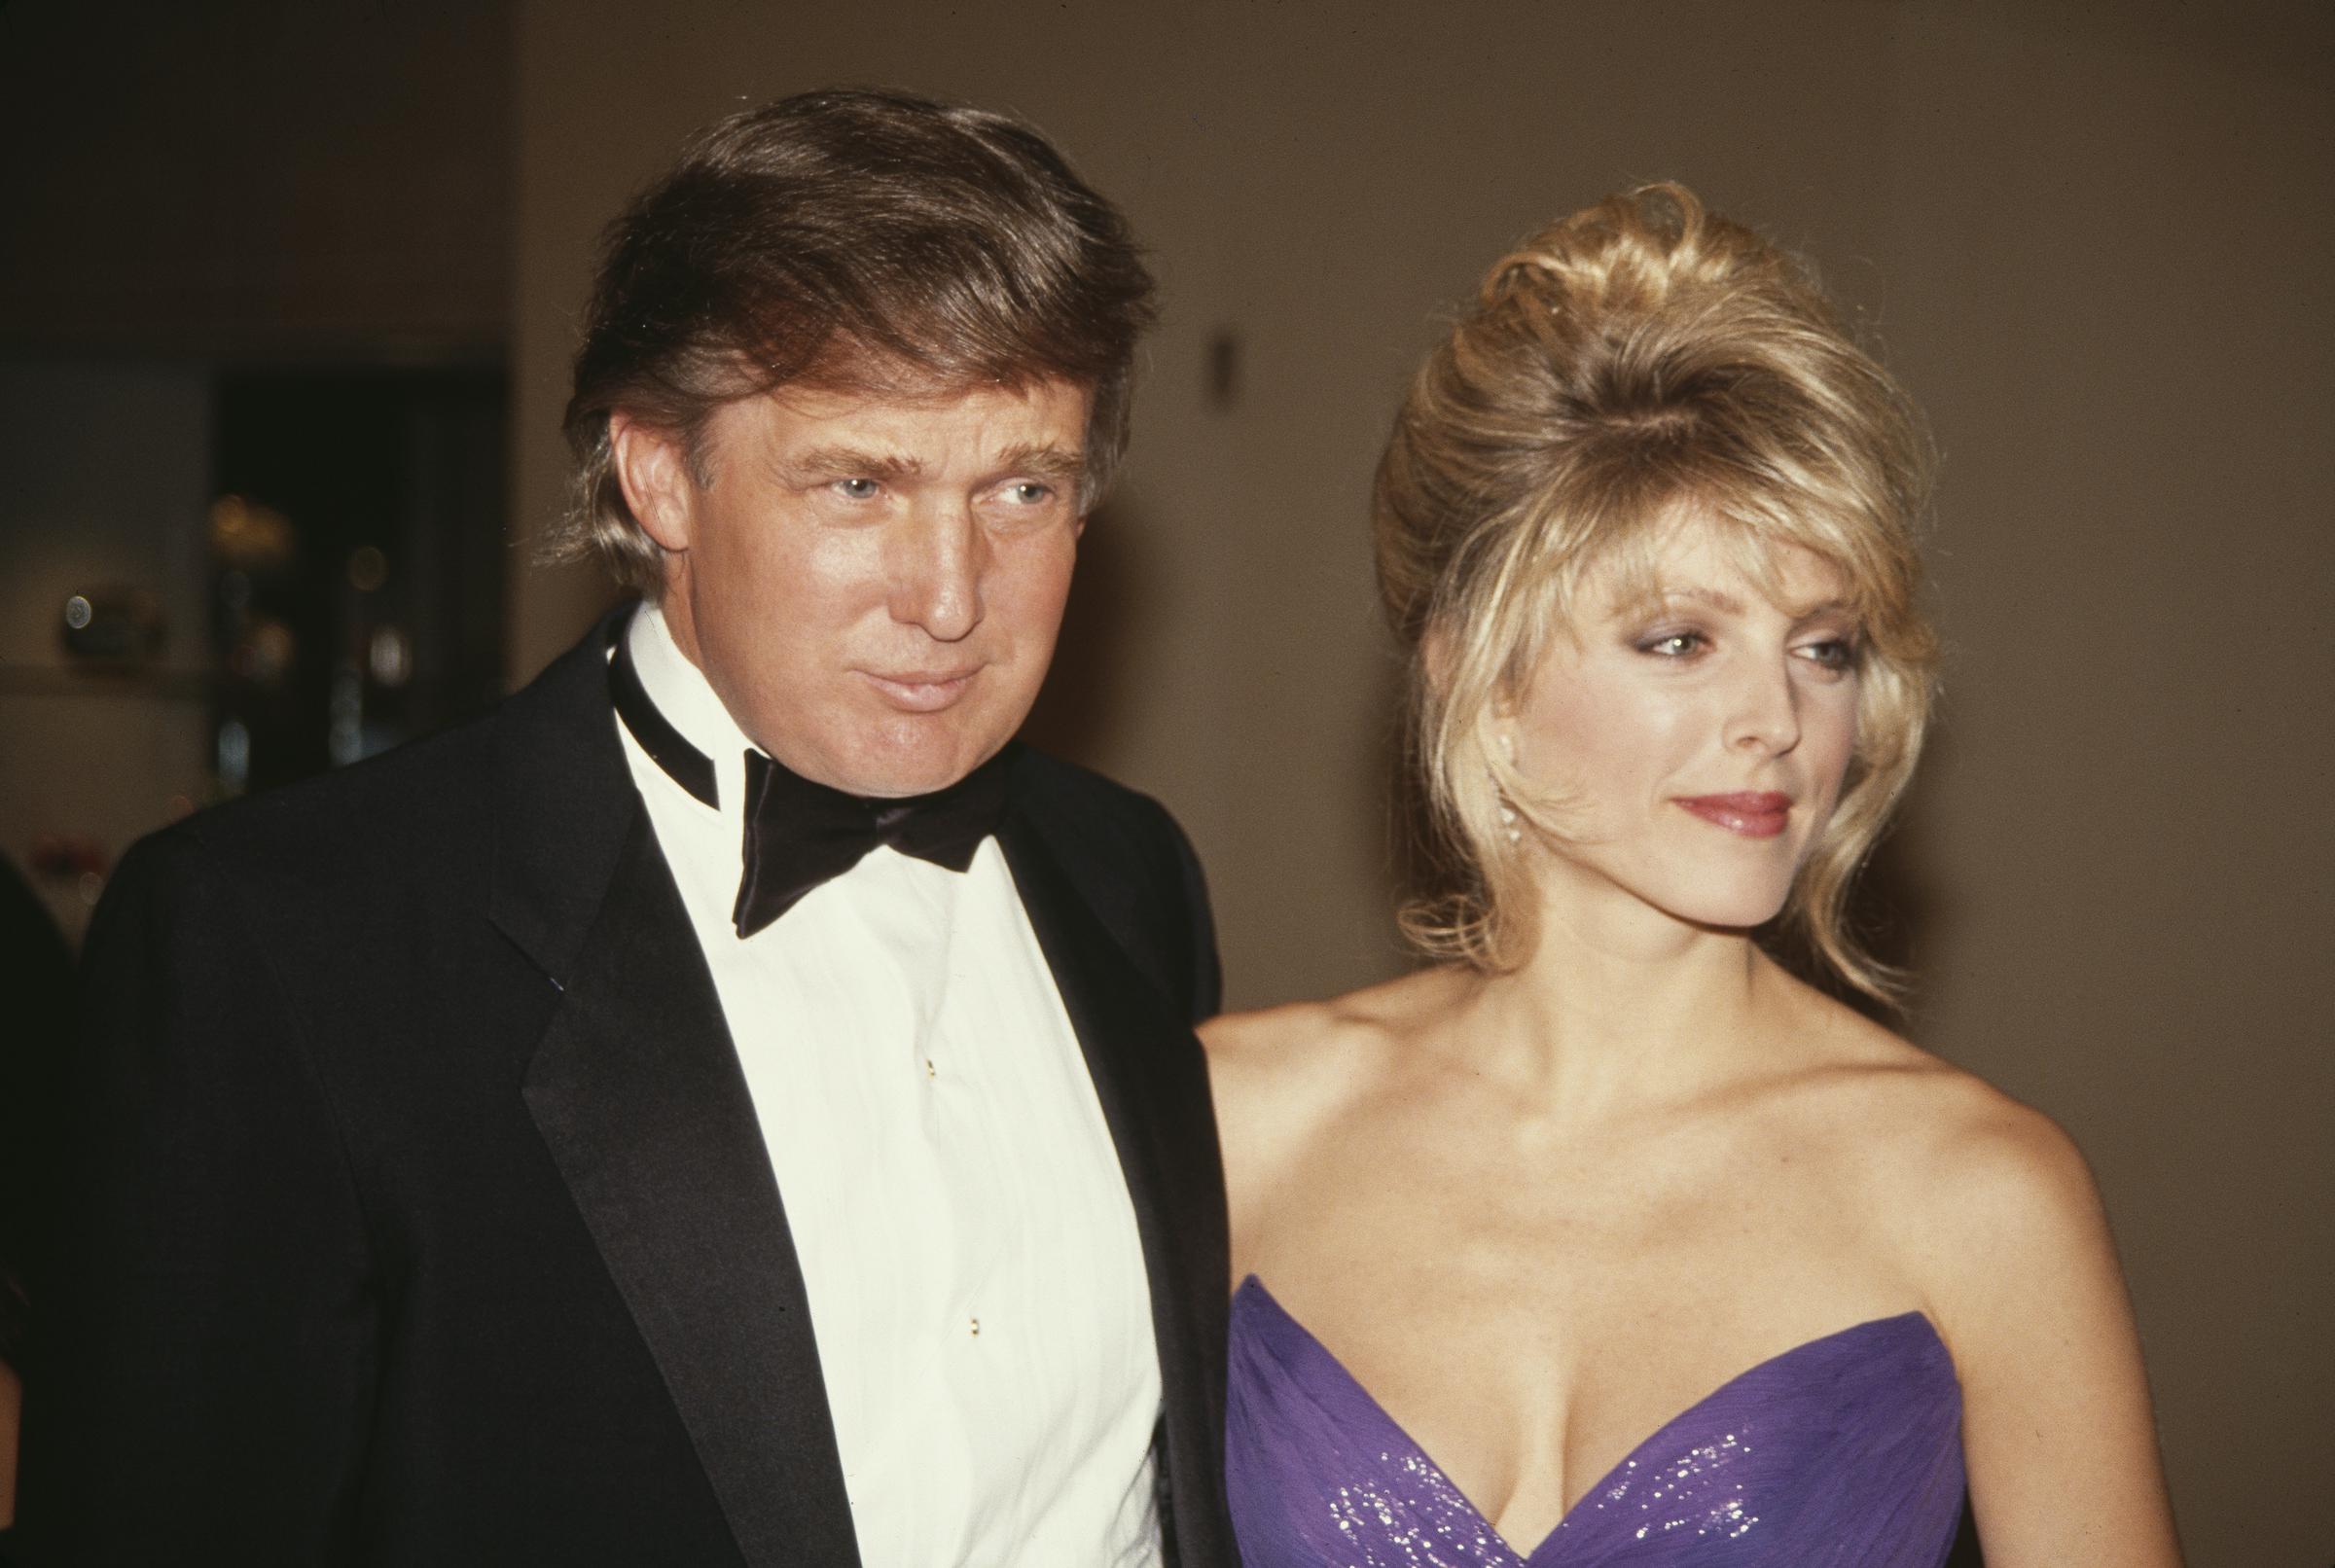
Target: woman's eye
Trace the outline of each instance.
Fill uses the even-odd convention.
[[[1641,652],[1663,658],[1677,659],[1691,656],[1702,651],[1707,641],[1701,632],[1681,631],[1660,634],[1640,642],[1637,646]]]
[[[1857,646],[1853,640],[1834,637],[1803,646],[1804,656],[1827,671],[1844,672],[1853,668],[1857,661]]]

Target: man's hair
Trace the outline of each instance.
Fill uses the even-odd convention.
[[[1524,962],[1535,944],[1527,859],[1502,807],[1561,835],[1562,827],[1486,734],[1486,717],[1523,689],[1553,638],[1567,635],[1585,578],[1612,573],[1627,593],[1656,589],[1653,560],[1682,519],[1711,524],[1755,580],[1774,582],[1780,552],[1801,549],[1838,570],[1861,625],[1857,743],[1843,797],[1796,880],[1781,923],[1848,982],[1880,998],[1897,980],[1861,949],[1845,924],[1845,895],[1913,772],[1927,716],[1936,645],[1922,611],[1915,529],[1927,505],[1932,452],[1915,407],[1886,372],[1851,340],[1809,271],[1749,230],[1710,214],[1681,186],[1652,185],[1578,212],[1539,233],[1492,267],[1476,300],[1419,372],[1381,461],[1375,498],[1379,580],[1389,618],[1411,656],[1413,760],[1432,813],[1437,883],[1405,912],[1406,930],[1431,952],[1499,971]]]
[[[895,397],[948,396],[985,386],[1019,388],[1054,378],[1093,391],[1078,505],[1084,513],[1100,498],[1127,445],[1133,347],[1152,316],[1153,283],[1119,211],[1080,180],[1037,131],[1005,116],[889,91],[827,90],[797,95],[724,119],[692,138],[670,169],[636,197],[606,231],[563,424],[574,461],[571,505],[549,549],[555,559],[596,554],[620,581],[654,596],[663,588],[662,553],[631,515],[614,470],[608,426],[617,411],[680,441],[698,483],[712,482],[702,445],[707,421],[722,405],[796,382],[823,390]]]

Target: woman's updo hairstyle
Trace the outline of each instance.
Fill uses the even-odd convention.
[[[1524,962],[1535,942],[1526,836],[1512,833],[1504,807],[1543,834],[1562,835],[1562,822],[1487,738],[1492,717],[1519,695],[1554,636],[1568,635],[1575,595],[1591,570],[1618,572],[1626,592],[1657,590],[1653,562],[1667,529],[1683,521],[1711,523],[1755,580],[1770,581],[1781,547],[1801,547],[1839,570],[1862,627],[1857,748],[1836,812],[1810,856],[1777,923],[1852,986],[1886,999],[1897,978],[1862,951],[1845,925],[1845,895],[1915,767],[1929,704],[1935,642],[1922,613],[1915,529],[1926,507],[1932,455],[1916,409],[1880,366],[1853,343],[1808,269],[1747,229],[1708,214],[1682,186],[1662,183],[1610,198],[1559,222],[1502,260],[1415,378],[1378,470],[1374,503],[1379,580],[1386,611],[1410,659],[1412,751],[1430,823],[1431,886],[1404,911],[1405,931],[1430,953],[1495,973]]]

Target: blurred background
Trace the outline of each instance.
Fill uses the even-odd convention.
[[[1949,653],[1942,731],[1875,884],[1882,944],[1921,972],[1906,1032],[2058,1117],[2091,1154],[2117,1228],[2149,1353],[2176,1509],[2198,1568],[2334,1562],[2335,1042],[2322,974],[2335,943],[2329,700],[2335,682],[2335,9],[2320,1],[1862,0],[1113,4],[528,0],[0,0],[0,845],[73,940],[131,838],[204,803],[356,759],[485,706],[570,643],[611,596],[592,573],[530,564],[565,482],[557,421],[594,233],[691,128],[734,108],[819,84],[892,84],[1025,114],[1132,215],[1165,285],[1124,484],[1089,532],[1063,666],[1033,723],[1040,739],[1166,800],[1209,865],[1234,1006],[1350,988],[1404,966],[1389,918],[1400,861],[1388,789],[1398,674],[1371,587],[1365,506],[1372,464],[1405,379],[1447,309],[1512,239],[1613,189],[1670,177],[1811,257],[1929,410],[1947,462],[1931,556]]]

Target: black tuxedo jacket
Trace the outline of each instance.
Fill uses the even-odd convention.
[[[857,1554],[802,1279],[757,1120],[706,967],[615,738],[603,661],[617,616],[487,719],[339,774],[196,817],[142,843],[125,859],[91,931],[60,1256],[36,1295],[37,1368],[28,1392],[20,1547],[27,1564],[853,1564]],[[1182,836],[1155,802],[1024,749],[998,837],[1083,1049],[1134,1202],[1167,1398],[1158,1443],[1163,1531],[1184,1568],[1233,1562],[1220,1483],[1227,1265],[1222,1189],[1203,1064],[1189,1026],[1217,1005],[1217,964],[1200,873]]]

